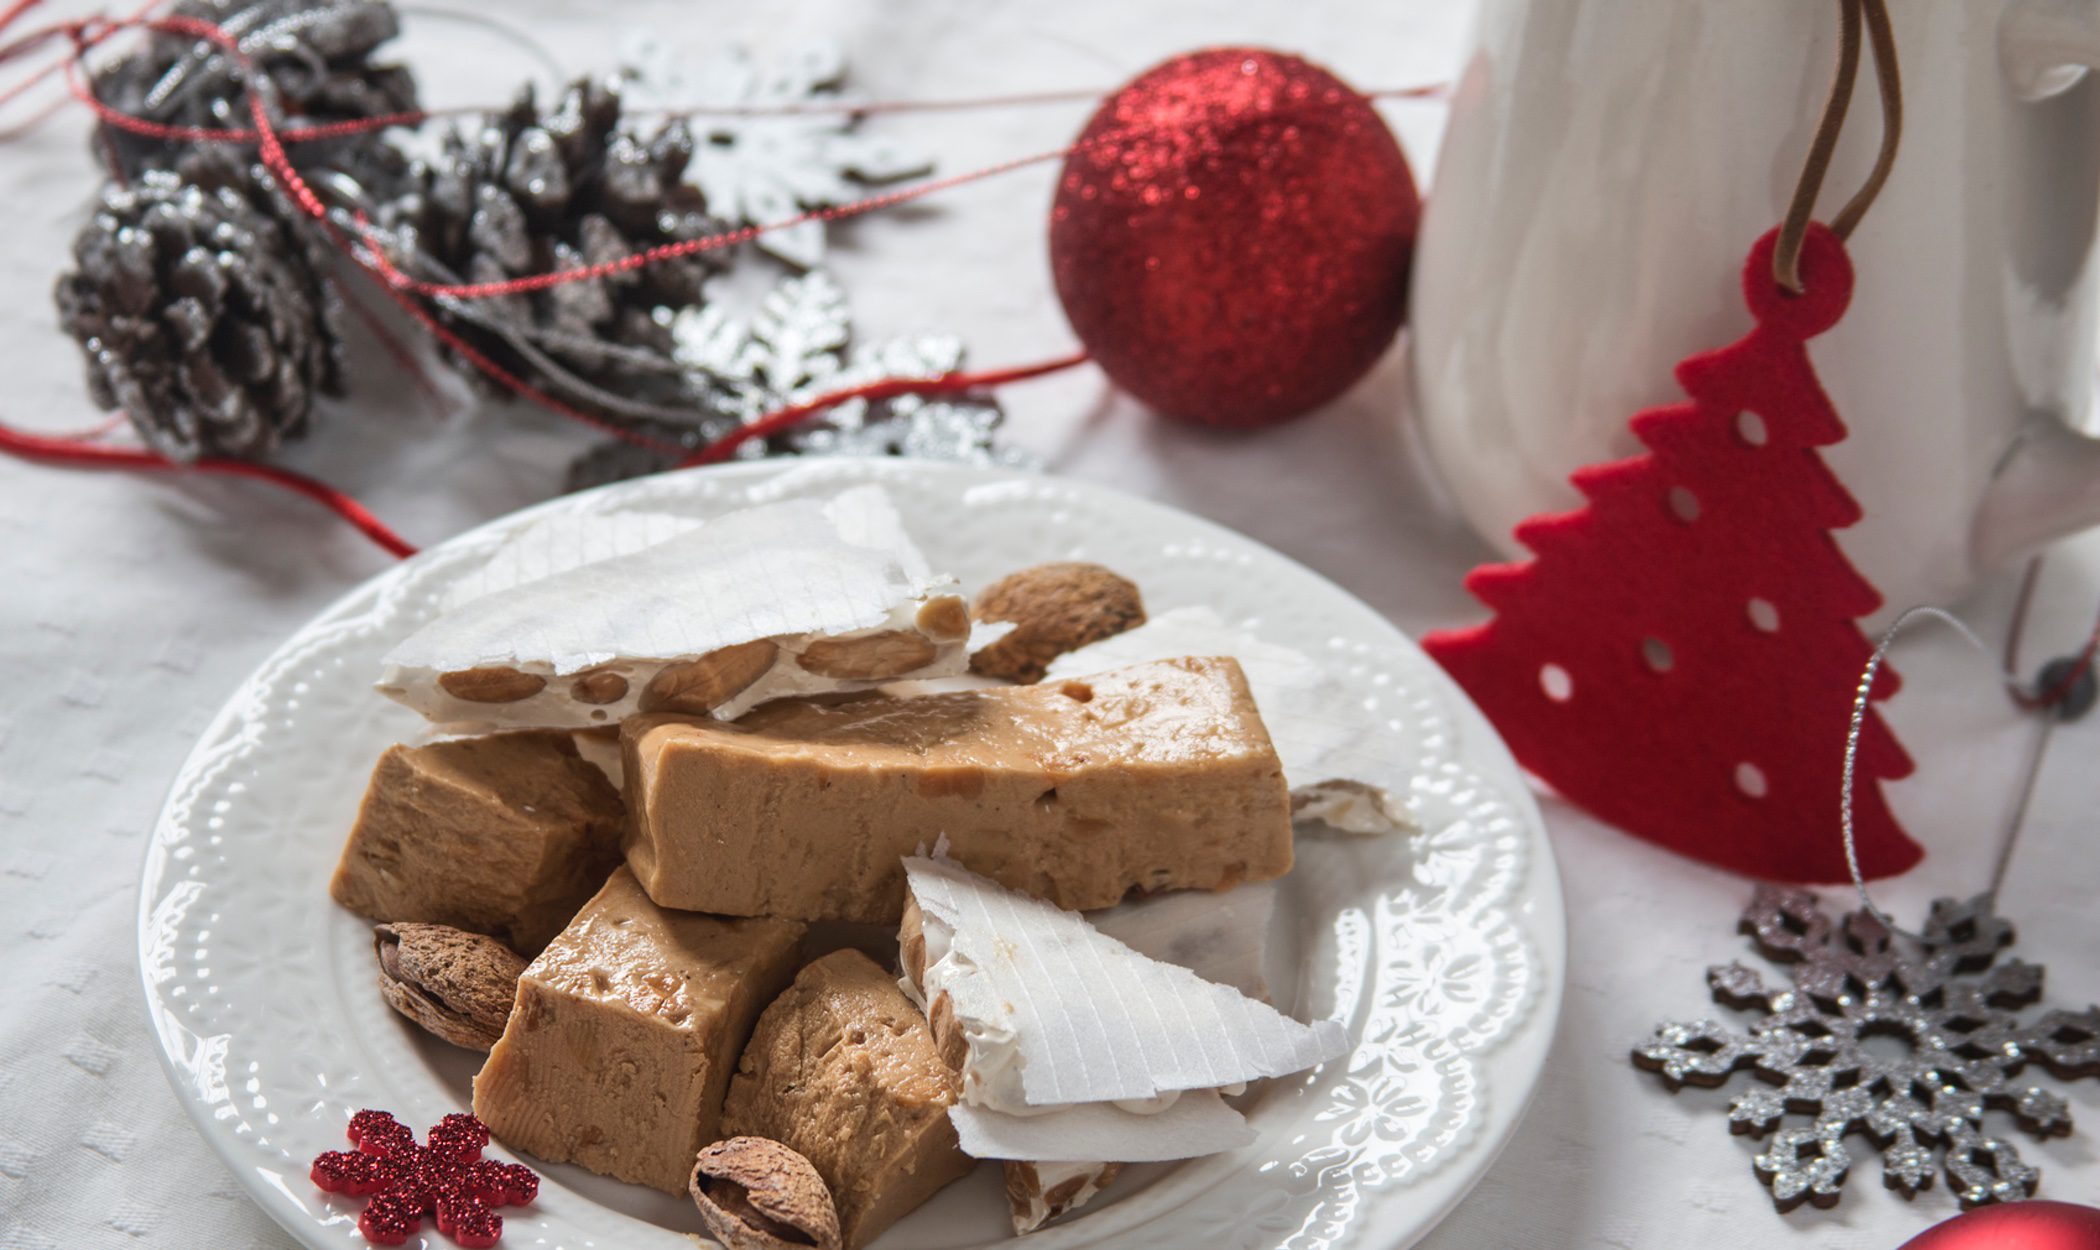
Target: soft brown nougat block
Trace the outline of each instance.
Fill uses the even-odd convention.
[[[971,1171],[975,1161],[962,1154],[947,1112],[960,1094],[960,1080],[938,1053],[925,1018],[888,972],[857,950],[832,953],[808,965],[762,1015],[731,1084],[721,1123],[722,1136],[761,1136],[780,1142],[806,1157],[829,1187],[836,1203],[845,1250],[856,1250],[941,1188]]]
[[[527,731],[392,747],[379,759],[330,886],[337,902],[378,922],[435,922],[489,935],[528,955],[545,946],[618,864],[623,809],[619,794],[601,771],[582,760],[566,732]]]
[[[724,1093],[757,1015],[788,982],[796,967],[804,925],[787,921],[722,918],[664,910],[651,902],[623,867],[524,972],[505,1031],[474,1083],[473,1110],[505,1145],[552,1162],[572,1162],[606,1175],[684,1194],[698,1149],[716,1140]]]
[[[658,903],[719,913],[895,923],[903,911],[905,878],[900,859],[945,839],[947,854],[977,873],[1072,910],[1111,906],[1133,889],[1219,888],[1281,876],[1292,864],[1290,801],[1278,759],[1238,664],[1229,658],[1184,658],[1137,666],[1081,680],[903,698],[777,701],[730,722],[663,716],[631,718],[624,728],[628,863]]]

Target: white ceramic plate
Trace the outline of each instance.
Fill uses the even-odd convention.
[[[1301,837],[1297,869],[1280,883],[1268,978],[1277,1001],[1301,1015],[1343,1018],[1355,1046],[1344,1059],[1260,1090],[1249,1112],[1260,1140],[1230,1155],[1132,1169],[1079,1217],[1027,1238],[1031,1250],[1087,1246],[1395,1250],[1424,1234],[1465,1195],[1515,1129],[1547,1053],[1561,997],[1566,935],[1557,872],[1534,805],[1499,738],[1464,697],[1404,636],[1346,592],[1266,548],[1187,514],[1090,486],[1020,474],[881,460],[745,465],[654,478],[552,502],[463,535],[366,583],[301,630],[246,682],[203,736],[172,788],[145,859],[139,931],[143,984],[168,1075],[202,1133],[256,1200],[307,1247],[357,1246],[360,1201],[324,1196],[306,1178],[314,1154],[341,1147],[343,1122],[358,1107],[387,1108],[419,1130],[468,1104],[476,1057],[423,1036],[384,1006],[375,987],[369,925],[330,903],[324,887],[373,760],[388,744],[418,734],[420,719],[370,691],[382,652],[431,613],[440,593],[525,520],[557,511],[669,510],[707,515],[786,495],[827,495],[858,481],[883,482],[934,563],[973,587],[1017,568],[1052,559],[1096,559],[1136,579],[1152,610],[1202,603],[1263,636],[1317,655],[1355,680],[1391,731],[1390,750],[1418,763],[1409,802],[1427,830],[1420,838]],[[698,1218],[689,1203],[564,1167],[547,1167],[537,1204],[506,1211],[505,1247],[689,1250]],[[1010,1237],[996,1168],[987,1164],[884,1235],[877,1250],[937,1250],[997,1243]],[[426,1245],[449,1246],[426,1222]]]

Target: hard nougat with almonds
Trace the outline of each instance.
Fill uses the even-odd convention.
[[[961,1152],[947,1112],[960,1094],[960,1080],[938,1053],[927,1020],[898,986],[895,976],[858,951],[842,949],[809,964],[760,1018],[730,1086],[720,1128],[724,1135],[765,1137],[781,1143],[808,1159],[830,1190],[836,1205],[844,1250],[856,1250],[949,1183],[971,1172],[975,1162]]]
[[[631,718],[623,729],[630,865],[652,898],[662,905],[725,914],[897,923],[904,909],[905,878],[900,860],[945,838],[946,854],[977,873],[1070,910],[1111,906],[1132,890],[1217,889],[1281,876],[1293,864],[1290,801],[1281,766],[1237,662],[1227,658],[1183,658],[1136,666],[1078,681],[922,696],[778,701],[730,722],[663,716]]]
[[[602,1174],[683,1194],[699,1148],[715,1140],[724,1094],[755,1019],[794,974],[804,925],[769,919],[728,919],[659,909],[623,867],[524,972],[507,1026],[474,1084],[473,1110],[505,1145],[553,1162],[573,1162]]]

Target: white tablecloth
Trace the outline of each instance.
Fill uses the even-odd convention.
[[[290,1241],[253,1209],[189,1125],[163,1081],[145,1025],[132,954],[139,854],[166,783],[217,705],[287,632],[388,559],[309,505],[245,483],[152,480],[0,463],[0,948],[8,963],[0,1025],[0,1247],[285,1247]],[[1882,1189],[1869,1156],[1837,1211],[1777,1215],[1751,1171],[1752,1142],[1728,1135],[1720,1093],[1669,1094],[1627,1065],[1627,1050],[1659,1020],[1708,1014],[1702,969],[1743,953],[1732,924],[1750,886],[1650,849],[1545,799],[1571,911],[1568,992],[1554,1057],[1521,1132],[1475,1193],[1425,1244],[1440,1250],[1492,1247],[1767,1250],[1788,1245],[1891,1248],[1956,1210],[1942,1187],[1910,1205]],[[1435,0],[1328,0],[1265,6],[1082,0],[1040,6],[802,0],[763,4],[474,2],[529,33],[573,71],[609,66],[621,30],[648,26],[698,47],[729,38],[776,50],[819,32],[846,44],[856,85],[879,97],[940,97],[1112,85],[1173,50],[1245,41],[1303,51],[1364,88],[1449,78],[1462,55],[1466,6]],[[1329,575],[1414,632],[1479,616],[1457,581],[1485,550],[1437,509],[1403,429],[1404,355],[1396,350],[1368,381],[1321,416],[1254,437],[1220,437],[1152,419],[1086,370],[1007,390],[1013,436],[1065,473],[1174,503],[1242,530]],[[1070,342],[1041,260],[1049,167],[952,192],[918,210],[834,229],[835,263],[865,334],[961,329],[982,366],[1058,355]],[[372,353],[360,360],[360,400],[333,408],[295,461],[358,494],[414,540],[431,542],[553,492],[577,434],[515,410],[436,415]],[[1933,856],[1884,900],[1913,918],[1929,896],[1980,887],[2029,730],[1994,696],[1986,668],[1942,636],[1904,644],[1905,690],[1887,714],[1920,766],[1891,798]],[[81,117],[71,113],[0,151],[0,418],[53,430],[91,424],[76,350],[57,333],[48,290],[93,188]],[[2050,965],[2050,997],[2071,1007],[2100,999],[2100,785],[2088,764],[2100,736],[2100,717],[2058,735],[2004,896],[2028,957]],[[498,101],[533,63],[482,30],[434,12],[411,14],[408,46],[434,104]],[[1083,105],[884,119],[956,171],[1066,142]],[[2049,563],[2028,655],[2068,649],[2100,593],[2100,541],[2064,546]],[[2083,1135],[2019,1147],[2045,1170],[2044,1194],[2100,1202],[2100,1088],[2070,1087]],[[1424,177],[1432,166],[1440,106],[1398,102],[1387,109]],[[2009,578],[1964,608],[1988,638],[2003,633]]]

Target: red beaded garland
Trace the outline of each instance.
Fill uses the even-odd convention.
[[[1296,57],[1263,49],[1223,48],[1177,56],[1134,80],[1101,105],[1065,162],[1051,215],[1050,252],[1057,289],[1074,332],[1114,382],[1165,415],[1221,426],[1265,425],[1309,412],[1357,382],[1393,340],[1404,317],[1408,274],[1420,203],[1408,164],[1390,130],[1365,97],[1322,69]]]
[[[488,1130],[475,1116],[449,1114],[429,1131],[426,1144],[417,1144],[412,1130],[384,1111],[362,1110],[352,1117],[345,1132],[357,1151],[325,1151],[311,1164],[310,1179],[323,1191],[371,1198],[357,1223],[361,1233],[374,1245],[399,1246],[418,1231],[425,1215],[433,1215],[440,1231],[468,1250],[487,1250],[501,1237],[503,1221],[494,1208],[532,1202],[537,1195],[538,1176],[522,1165],[480,1158],[491,1137]]]

